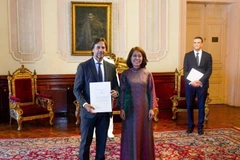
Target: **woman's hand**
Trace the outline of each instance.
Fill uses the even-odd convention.
[[[150,109],[149,112],[149,120],[152,120],[154,116],[154,112],[153,109]]]
[[[121,108],[120,115],[121,119],[124,120],[125,120],[126,116],[125,118],[125,111],[122,109]]]

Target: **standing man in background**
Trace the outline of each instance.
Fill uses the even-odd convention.
[[[81,123],[80,127],[81,131],[81,138],[79,154],[79,160],[90,160],[90,146],[92,142],[94,128],[96,128],[96,155],[95,160],[104,160],[106,156],[104,156],[106,145],[107,135],[109,124],[109,120],[112,113],[107,112],[99,113],[94,112],[94,107],[90,103],[90,88],[89,86],[91,82],[101,82],[105,81],[105,82],[109,81],[111,84],[111,92],[112,98],[117,98],[118,94],[117,89],[118,91],[118,84],[116,74],[116,69],[115,65],[103,60],[105,54],[107,49],[107,44],[104,38],[97,38],[93,43],[91,48],[92,54],[92,58],[84,62],[79,64],[75,78],[73,92],[77,100],[82,106],[81,113],[80,111]]]
[[[200,135],[204,134],[203,127],[204,127],[205,107],[205,103],[208,92],[209,84],[209,79],[212,73],[212,55],[202,50],[203,42],[203,41],[202,37],[195,37],[193,41],[193,44],[194,50],[190,52],[185,54],[184,61],[184,75],[185,79],[186,99],[187,108],[188,120],[188,128],[186,132],[188,133],[192,133],[194,129],[195,125],[194,124],[194,116],[193,112],[194,104],[196,96],[197,96],[198,104],[198,134]],[[192,69],[195,69],[203,74],[203,76],[199,79],[197,79],[193,81],[188,80],[187,78],[189,74]]]

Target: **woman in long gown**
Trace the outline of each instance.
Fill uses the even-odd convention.
[[[135,47],[130,50],[127,60],[127,65],[129,69],[124,71],[121,75],[120,80],[120,86],[118,102],[118,106],[120,109],[120,116],[122,119],[121,147],[120,156],[120,160],[154,160],[155,158],[154,143],[152,125],[152,118],[154,117],[154,113],[153,108],[157,106],[155,90],[154,82],[152,74],[148,71],[147,71],[145,67],[147,63],[147,59],[146,54],[142,48],[138,47]]]

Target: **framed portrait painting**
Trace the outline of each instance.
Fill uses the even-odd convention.
[[[91,55],[91,46],[94,40],[97,38],[101,37],[106,39],[107,43],[107,52],[111,54],[111,30],[112,32],[111,25],[112,3],[104,3],[78,2],[71,2],[72,20],[72,55],[81,56]]]

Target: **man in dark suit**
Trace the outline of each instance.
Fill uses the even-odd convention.
[[[94,113],[94,107],[90,103],[90,88],[89,86],[90,82],[94,82],[107,81],[111,82],[111,94],[114,99],[118,96],[118,85],[116,73],[116,69],[114,65],[104,60],[103,59],[105,53],[107,49],[107,45],[106,41],[102,38],[97,38],[93,43],[91,49],[93,54],[92,58],[84,62],[79,64],[75,78],[73,92],[77,100],[81,105],[81,110],[80,114],[81,118],[81,123],[80,127],[81,131],[81,138],[79,154],[79,160],[89,160],[90,145],[91,145],[93,137],[93,131],[96,126],[96,160],[103,160],[105,159],[104,155],[106,146],[107,135],[110,117],[112,113],[106,112],[102,113]],[[100,64],[100,69],[98,68]],[[101,74],[101,77],[98,75]]]
[[[185,54],[184,61],[184,71],[186,94],[187,113],[188,115],[188,128],[186,132],[188,133],[192,133],[194,129],[194,116],[193,112],[194,102],[197,95],[198,103],[198,134],[200,135],[204,134],[203,128],[205,113],[205,103],[208,92],[209,84],[209,79],[212,73],[212,55],[202,50],[203,42],[203,41],[202,37],[195,37],[193,41],[193,44],[194,50],[190,52]],[[202,73],[204,73],[203,74],[202,78],[193,81],[189,81],[187,78],[190,72],[193,68]]]

